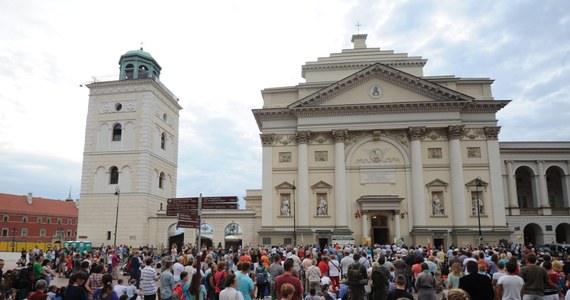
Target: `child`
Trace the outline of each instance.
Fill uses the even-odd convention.
[[[48,289],[47,295],[50,300],[55,300],[56,295],[58,294],[58,290],[57,286],[54,285],[50,285]]]
[[[138,295],[138,290],[136,286],[137,281],[136,279],[132,279],[129,281],[129,285],[127,288],[127,293],[128,299],[134,300],[137,299]]]

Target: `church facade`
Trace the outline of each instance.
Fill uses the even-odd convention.
[[[304,82],[294,86],[274,87],[262,90],[263,106],[252,111],[260,132],[262,152],[261,189],[246,190],[246,208],[234,210],[203,210],[201,236],[202,243],[215,246],[346,243],[365,244],[381,243],[431,244],[435,246],[494,244],[504,241],[532,244],[563,243],[570,240],[570,142],[500,142],[496,113],[508,104],[509,100],[494,99],[490,78],[461,78],[453,76],[424,76],[425,58],[367,47],[365,33],[352,36],[354,47],[307,63],[301,68]],[[161,67],[149,53],[141,49],[124,53],[119,62],[121,75],[117,81],[91,82],[86,131],[77,238],[90,240],[95,244],[116,244],[164,246],[174,242],[195,243],[198,230],[177,228],[176,217],[166,216],[166,198],[196,196],[176,194],[178,160],[179,112],[182,108],[177,99],[159,79]]]

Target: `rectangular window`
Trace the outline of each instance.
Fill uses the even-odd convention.
[[[285,245],[288,245],[292,243],[292,239],[290,238],[284,238],[284,240],[283,240]]]
[[[7,237],[8,235],[9,230],[7,228],[3,228],[2,231],[2,235],[3,237]]]
[[[44,229],[40,229],[40,237],[45,237],[46,234],[46,230]]]
[[[70,231],[69,229],[67,232],[67,237],[71,237],[72,233],[71,229]]]
[[[28,221],[28,217],[24,216],[23,218],[22,216],[22,223],[27,223]]]
[[[57,219],[57,224],[61,224],[62,223],[62,219],[60,218]]]
[[[21,231],[21,235],[22,237],[26,237],[28,234],[28,232],[26,228],[23,228]]]
[[[37,223],[41,224],[43,222],[42,217],[37,217]]]
[[[3,215],[3,222],[8,222],[9,220],[9,216],[7,215]]]
[[[271,237],[263,237],[262,243],[265,245],[271,245]]]
[[[69,218],[68,220],[68,224],[73,224],[73,219]]]
[[[107,231],[107,240],[111,240],[111,231]]]

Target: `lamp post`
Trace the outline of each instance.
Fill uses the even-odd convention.
[[[114,239],[114,243],[112,244],[116,247],[117,234],[118,218],[119,210],[120,192],[120,187],[117,185],[114,193],[117,197],[116,213],[115,222]]]
[[[479,178],[478,176],[475,181],[476,189],[476,204],[478,223],[479,241],[479,245],[482,246],[483,244],[483,238],[481,226],[481,216],[480,218],[481,210],[481,202],[479,192],[479,188],[482,185],[480,176]]]
[[[297,235],[296,230],[296,188],[294,180],[293,183],[292,189],[293,193],[293,197],[292,201],[293,207],[293,247],[296,247],[296,239]]]

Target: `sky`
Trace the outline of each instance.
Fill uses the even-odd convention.
[[[513,100],[496,115],[501,128],[500,141],[570,141],[570,1],[531,1],[361,0],[293,0],[126,1],[0,0],[0,171],[0,193],[24,195],[30,192],[35,196],[52,199],[79,198],[86,118],[89,89],[83,86],[94,78],[110,80],[118,77],[120,55],[143,46],[162,66],[161,81],[181,100],[177,197],[234,195],[243,198],[246,189],[261,189],[261,146],[258,129],[251,111],[264,105],[260,91],[264,88],[295,85],[302,82],[301,64],[352,47],[351,36],[356,33],[368,33],[367,46],[428,58],[423,75],[454,75],[465,78],[482,77],[494,79],[493,92],[494,99]]]

